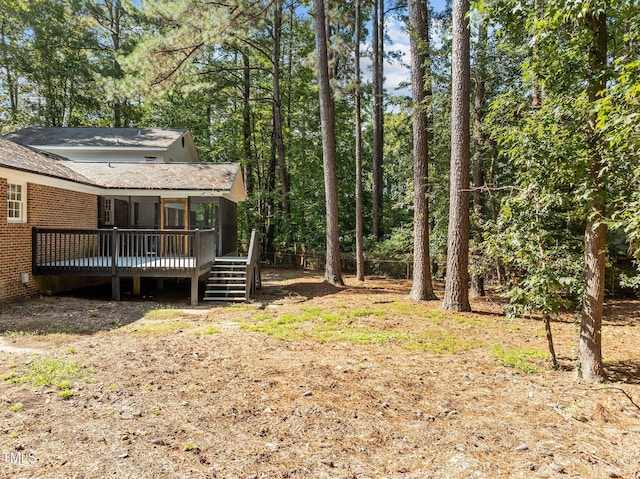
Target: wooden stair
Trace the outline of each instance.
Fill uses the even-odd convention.
[[[222,301],[226,302],[243,301],[247,299],[247,257],[217,257],[212,265],[203,301]]]

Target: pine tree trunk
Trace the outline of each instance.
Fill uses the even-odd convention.
[[[280,81],[281,34],[282,32],[282,0],[275,0],[273,5],[274,13],[272,28],[272,82],[273,90],[272,94],[273,108],[273,137],[278,159],[279,175],[281,187],[282,211],[286,223],[284,227],[287,231],[286,237],[289,245],[292,243],[291,232],[291,211],[289,195],[290,181],[288,169],[286,164],[285,151],[282,128],[282,107]]]
[[[455,0],[453,11],[452,83],[451,153],[450,192],[446,282],[443,308],[458,311],[470,311],[468,284],[468,264],[470,224],[469,220],[470,118],[470,36],[468,19],[469,7],[469,0]]]
[[[361,7],[360,0],[356,0],[356,17],[354,47],[355,75],[355,139],[356,181],[355,199],[356,201],[356,276],[358,281],[364,281],[365,278],[364,273],[365,266],[364,262],[363,241],[363,207],[362,152],[361,98],[360,48],[361,18]]]
[[[536,73],[532,72],[532,105],[535,109],[542,104],[542,100],[544,96],[544,91],[541,90],[539,81]],[[544,15],[544,0],[534,0],[534,9],[536,21],[540,20]],[[533,38],[532,53],[533,61],[536,62],[539,55],[537,43],[537,39]]]
[[[384,7],[384,0],[373,0],[372,5],[372,76],[373,88],[372,137],[372,233],[377,240],[381,240],[383,236],[382,224],[383,220],[383,163],[383,84],[383,40],[384,25],[383,21]]]
[[[247,232],[259,226],[252,224],[254,216],[254,208],[256,208],[254,201],[254,175],[253,158],[251,144],[251,123],[250,72],[250,61],[249,57],[245,51],[242,52],[243,72],[243,82],[242,86],[243,98],[243,141],[244,163],[244,177],[246,188],[247,199],[245,212],[246,210]]]
[[[120,64],[117,58],[120,53],[120,46],[121,26],[120,22],[123,11],[120,0],[116,0],[108,6],[109,11],[110,25],[113,53],[114,78],[119,80],[124,77],[124,73]],[[113,105],[114,121],[114,127],[117,128],[123,126],[123,120],[122,116],[123,110],[123,102],[120,98],[116,98]]]
[[[481,222],[484,218],[485,212],[484,199],[482,189],[485,185],[484,174],[485,165],[484,158],[485,146],[487,139],[482,130],[485,113],[485,87],[486,67],[485,50],[487,39],[487,32],[485,22],[481,20],[478,29],[477,50],[475,65],[474,116],[474,155],[472,163],[474,189],[473,194],[474,229],[473,234],[475,249],[474,257],[477,263],[481,253],[479,248],[483,240]],[[476,297],[485,296],[484,282],[485,276],[477,267],[475,273],[471,275],[470,288],[470,295]]]
[[[437,299],[433,290],[430,265],[429,236],[429,223],[428,170],[429,160],[428,137],[427,94],[425,90],[427,57],[425,53],[429,47],[427,8],[425,0],[408,0],[411,41],[411,68],[413,112],[413,143],[414,165],[414,243],[413,280],[410,297],[415,300],[433,300]]]
[[[318,84],[320,105],[325,191],[327,220],[326,227],[326,252],[325,281],[333,284],[344,285],[341,272],[339,234],[337,182],[336,171],[336,142],[334,112],[332,92],[329,80],[329,70],[327,50],[327,40],[325,26],[324,0],[313,0],[315,33],[316,39]]]
[[[598,150],[598,135],[595,115],[589,121],[593,153],[590,161],[589,172],[593,190],[593,194],[589,207],[589,217],[585,231],[585,295],[581,318],[581,325],[578,352],[578,374],[587,381],[600,382],[605,381],[606,377],[602,357],[601,329],[603,312],[606,250],[605,200],[606,194],[605,177],[601,175],[603,165]],[[596,102],[606,87],[607,45],[607,20],[604,11],[586,18],[595,37],[595,44],[591,51],[591,75],[589,91],[589,101]]]
[[[275,180],[277,164],[275,149],[271,148],[266,181],[266,226],[265,249],[266,253],[271,254],[275,252],[275,240],[276,196],[276,178]]]
[[[15,121],[18,111],[18,87],[17,83],[14,79],[14,76],[12,70],[12,66],[6,53],[8,50],[8,46],[5,33],[5,25],[6,19],[2,17],[0,27],[0,38],[2,47],[1,51],[2,55],[2,65],[5,69],[6,75],[5,81],[6,85],[6,89],[10,100],[10,118]]]

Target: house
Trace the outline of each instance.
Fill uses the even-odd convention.
[[[228,255],[235,253],[237,242],[237,203],[245,198],[243,179],[238,164],[200,163],[193,140],[188,130],[148,128],[44,128],[32,127],[4,136],[9,140],[71,160],[67,166],[103,189],[99,199],[98,227],[177,229],[216,228],[218,232],[217,255]]]
[[[197,292],[193,284],[216,257],[235,255],[237,247],[237,203],[246,198],[240,165],[231,163],[200,163],[188,130],[77,128],[27,128],[0,139],[0,195],[7,198],[7,208],[0,214],[0,302],[25,296],[40,290],[64,289],[67,283],[54,286],[41,278],[52,276],[66,277],[82,275],[111,276],[115,299],[119,296],[119,278],[128,276],[138,280],[142,277],[188,277],[192,279],[192,301],[197,303]],[[212,257],[203,262],[204,245],[210,243]]]

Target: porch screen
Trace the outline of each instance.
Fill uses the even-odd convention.
[[[197,228],[200,229],[210,229],[218,227],[218,204],[212,203],[203,203],[192,201],[190,207],[190,228],[193,229]]]
[[[166,201],[163,203],[164,209],[164,227],[167,229],[185,229],[185,204],[182,202],[174,202]]]

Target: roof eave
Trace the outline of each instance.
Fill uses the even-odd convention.
[[[117,151],[137,151],[141,150],[152,151],[167,151],[169,147],[160,147],[138,146],[75,146],[53,145],[32,145],[34,148],[52,150],[77,150],[100,151],[108,150]]]

